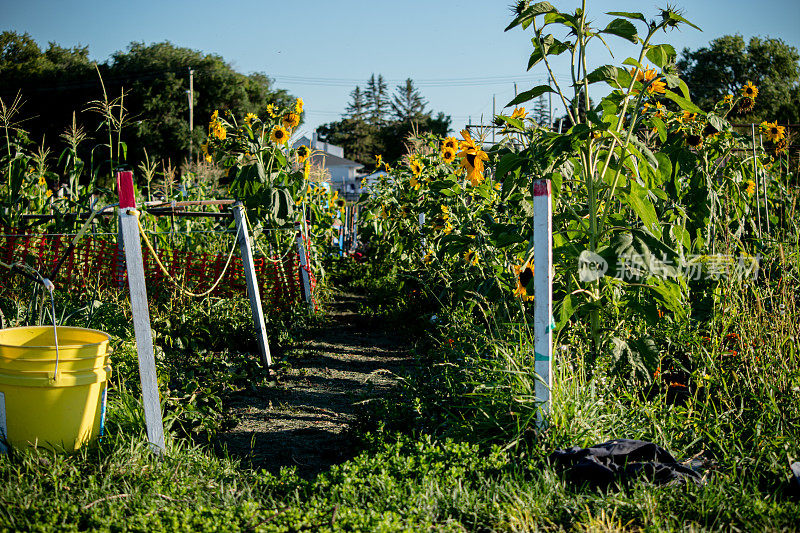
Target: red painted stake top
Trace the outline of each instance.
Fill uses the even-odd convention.
[[[551,184],[550,180],[535,180],[533,186],[533,196],[551,196]]]
[[[136,208],[135,194],[133,182],[133,173],[130,171],[122,171],[117,173],[117,182],[119,201],[119,208]]]

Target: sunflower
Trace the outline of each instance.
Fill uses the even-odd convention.
[[[755,192],[756,190],[756,186],[754,181],[752,180],[747,180],[746,183],[747,185],[745,191],[748,196],[752,196]]]
[[[456,138],[454,137],[448,137],[446,138],[445,138],[442,144],[442,150],[449,148],[455,151],[456,150],[458,149],[459,144]]]
[[[455,159],[456,153],[455,149],[447,147],[444,147],[441,153],[442,160],[447,163],[452,163]]]
[[[381,154],[377,154],[375,157],[376,163],[375,161],[375,166],[376,168],[380,168],[382,165],[382,156]]]
[[[47,198],[51,197],[53,193],[52,190],[48,189],[45,191],[45,195]]]
[[[467,174],[467,178],[473,186],[477,186],[484,181],[484,161],[488,161],[488,156],[481,148],[477,146],[466,129],[460,133],[464,139],[459,143],[462,151],[457,155],[461,158],[460,169],[466,170]]]
[[[772,146],[771,145],[773,151],[776,155],[785,152],[788,147],[788,138],[784,137],[777,141],[773,141]]]
[[[696,118],[698,114],[684,110],[681,117],[680,116],[679,121],[682,123],[689,123],[693,122]]]
[[[295,113],[288,113],[282,117],[282,122],[283,126],[287,129],[292,129],[298,126],[301,118]]]
[[[45,175],[40,175],[38,179],[38,185],[41,186],[46,186],[46,180],[44,176]]]
[[[211,121],[212,123],[218,121],[219,113],[219,112],[220,111],[216,110],[212,113],[211,117]]]
[[[785,127],[777,125],[777,121],[770,123],[765,121],[761,125],[762,130],[769,140],[775,143],[779,141],[785,137]]]
[[[642,83],[643,85],[647,85],[647,93],[652,94],[656,93],[665,94],[666,83],[658,78],[657,71],[654,69],[647,69],[644,71],[638,69],[631,69],[631,74],[635,76],[636,81]],[[633,93],[638,94],[639,90],[634,90]]]
[[[419,190],[421,186],[420,182],[419,181],[416,176],[412,176],[410,180],[410,184],[414,189],[415,190]]]
[[[413,173],[414,177],[420,177],[423,167],[421,163],[416,157],[412,157],[409,162],[409,167]]]
[[[513,291],[514,296],[520,297],[524,301],[533,300],[533,295],[527,295],[527,285],[533,277],[533,272],[528,263],[520,265],[514,265],[513,270],[514,270],[515,282],[516,286],[514,292]]]
[[[468,250],[464,255],[464,260],[469,264],[473,265],[477,265],[479,260],[477,252],[473,250]]]
[[[245,124],[250,125],[254,122],[252,121],[258,120],[258,116],[253,113],[247,113],[245,117]]]
[[[274,142],[278,144],[283,144],[287,142],[289,137],[288,131],[282,126],[278,125],[271,130],[270,139]]]
[[[702,147],[703,143],[703,137],[695,134],[691,134],[687,136],[686,142],[689,146],[693,148],[697,148],[698,149]]]
[[[270,103],[272,104],[268,104],[266,109],[268,114],[271,116],[269,117],[275,118],[277,117],[276,108],[275,104]]]
[[[514,119],[523,119],[527,116],[526,109],[523,107],[516,107],[512,113],[511,118]]]
[[[742,88],[741,91],[742,95],[748,98],[753,99],[757,97],[759,91],[751,82],[747,82]]]
[[[733,96],[732,94],[728,94],[724,96],[722,102],[724,104],[731,104],[733,101]]]
[[[432,250],[428,250],[423,259],[424,264],[427,265],[433,262],[434,258],[434,255]]]
[[[749,97],[744,97],[739,100],[736,110],[736,113],[741,114],[745,114],[753,110],[754,106],[754,99]]]
[[[303,163],[310,155],[311,151],[309,147],[305,145],[300,145],[297,150],[297,159],[299,163]]]
[[[298,97],[295,103],[295,113],[299,114],[303,112],[304,104],[303,99]]]
[[[664,118],[664,113],[665,107],[660,103],[662,102],[656,102],[655,106],[655,110],[654,117],[660,118]]]
[[[227,136],[227,132],[223,125],[219,121],[215,121],[210,124],[210,133],[216,138],[220,140],[225,140]]]

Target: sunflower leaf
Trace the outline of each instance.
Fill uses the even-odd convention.
[[[662,68],[673,61],[677,55],[675,49],[668,44],[653,45],[646,53],[646,57],[658,67]]]
[[[612,34],[621,37],[636,44],[638,43],[638,38],[637,31],[634,25],[626,20],[621,18],[618,18],[611,21],[604,30],[599,33]]]
[[[665,97],[675,102],[684,110],[695,113],[702,114],[702,110],[686,98],[680,96],[673,92],[668,90],[664,94]]]
[[[616,82],[619,74],[619,68],[609,65],[605,65],[600,67],[599,67],[593,71],[586,77],[586,81],[590,84],[600,82],[607,82],[611,85],[611,82]],[[578,83],[582,85],[582,81]]]
[[[506,105],[506,107],[515,106],[533,99],[538,97],[545,93],[550,92],[556,92],[548,85],[540,85],[527,91],[522,92]]]
[[[537,15],[548,13],[557,11],[551,4],[545,1],[542,1],[528,7],[523,10],[509,25],[505,30],[505,32],[521,24],[525,30]]]
[[[646,19],[642,13],[632,12],[608,12],[605,14],[613,16],[622,17],[635,20],[639,20],[643,22],[647,23]]]

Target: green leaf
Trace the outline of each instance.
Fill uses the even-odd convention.
[[[555,330],[560,331],[567,323],[574,313],[575,311],[572,300],[572,296],[569,294],[567,294],[560,303],[559,307],[558,320],[556,324]]]
[[[509,153],[500,158],[495,171],[496,179],[501,180],[510,172],[521,166],[525,161],[526,159],[515,153]]]
[[[556,10],[552,5],[547,2],[543,1],[527,7],[505,28],[506,32],[518,25],[522,24],[523,28],[527,28],[536,16],[546,13],[555,12]]]
[[[684,98],[669,90],[664,93],[665,97],[673,101],[679,105],[681,109],[695,113],[702,114],[702,110],[686,98]]]
[[[667,136],[667,132],[666,127],[664,123],[660,118],[656,117],[652,117],[651,119],[653,123],[657,130],[659,138],[662,143],[666,142]]]
[[[647,58],[658,67],[663,69],[665,66],[672,63],[677,55],[674,48],[668,44],[661,44],[650,47],[646,54]]]
[[[588,83],[605,82],[611,83],[612,81],[616,82],[620,69],[610,65],[605,65],[600,67],[599,67],[590,73],[586,78]]]
[[[634,44],[638,43],[638,38],[637,31],[634,25],[625,19],[618,18],[611,21],[604,30],[599,33],[602,33],[616,35],[634,43]]]
[[[548,85],[540,85],[527,91],[522,92],[506,105],[506,107],[513,106],[523,103],[538,97],[545,93],[550,92],[556,92]]]
[[[632,12],[614,12],[608,12],[605,14],[613,16],[622,17],[634,20],[639,20],[646,23],[648,22],[642,13]]]
[[[653,205],[648,196],[648,190],[638,184],[635,180],[631,180],[630,185],[631,192],[625,196],[626,202],[640,219],[648,230],[655,234],[661,234],[661,228]]]
[[[710,113],[706,116],[709,122],[716,130],[720,131],[724,131],[728,129],[728,122],[721,117],[713,113]]]

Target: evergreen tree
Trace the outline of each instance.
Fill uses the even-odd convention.
[[[402,84],[397,86],[391,104],[395,121],[410,122],[423,118],[428,115],[425,110],[427,103],[418,90],[414,85],[413,80],[409,78]]]
[[[381,74],[376,80],[374,73],[373,73],[367,83],[367,88],[365,92],[366,99],[369,112],[369,123],[377,125],[383,124],[386,120],[390,104],[387,85]]]
[[[540,95],[534,104],[531,112],[531,116],[538,125],[543,126],[550,126],[550,113],[549,104],[544,95]]]
[[[351,101],[348,105],[345,112],[345,116],[350,119],[362,120],[366,120],[367,108],[364,92],[358,86],[350,93]]]

